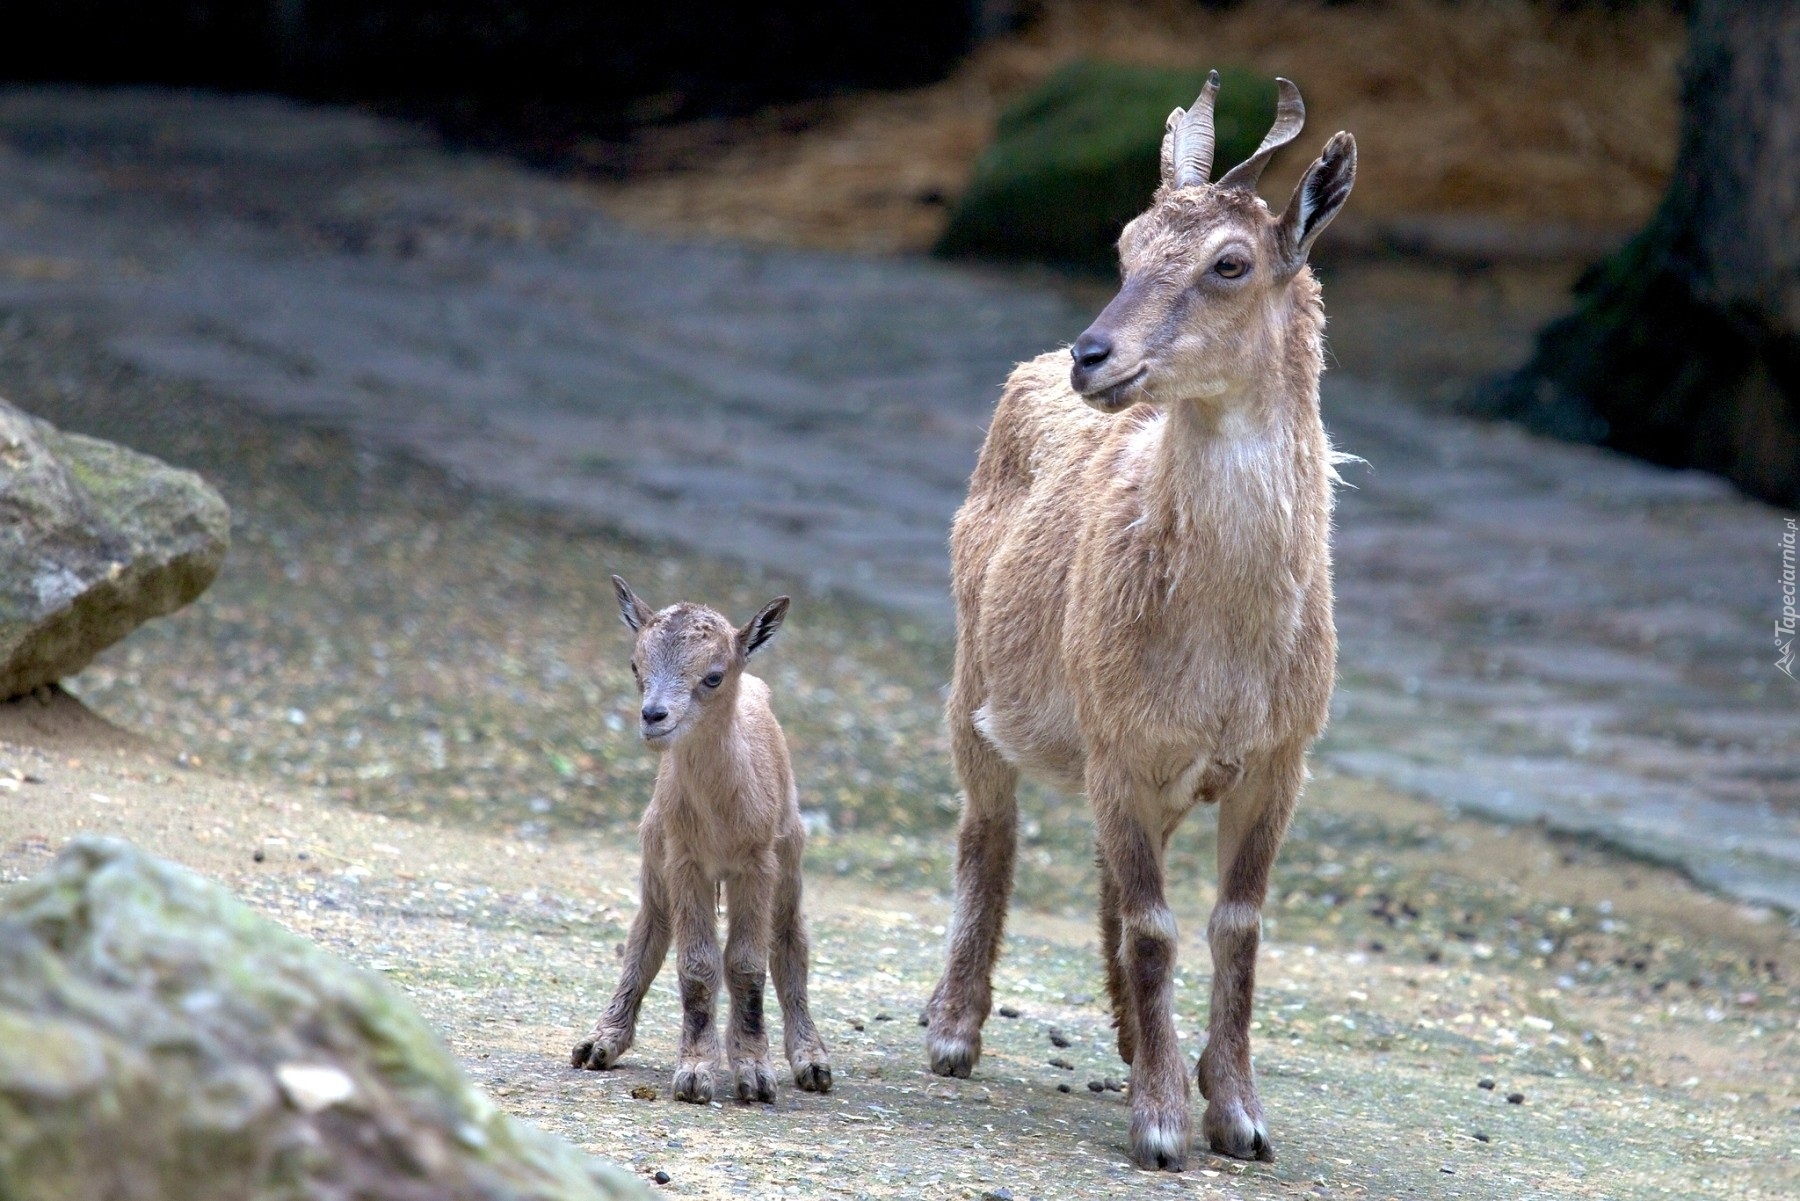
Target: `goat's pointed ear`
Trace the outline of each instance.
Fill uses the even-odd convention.
[[[743,627],[737,632],[737,640],[742,654],[746,659],[774,636],[782,624],[790,604],[790,597],[780,596],[769,602]]]
[[[611,576],[623,622],[634,631],[638,630],[652,618],[654,612],[633,591],[627,582],[616,574]]]
[[[1320,158],[1310,166],[1298,185],[1277,227],[1277,244],[1283,270],[1290,275],[1305,264],[1312,244],[1341,208],[1349,196],[1354,181],[1357,155],[1354,138],[1348,132],[1339,132],[1329,140]]]

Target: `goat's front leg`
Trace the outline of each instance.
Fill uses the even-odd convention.
[[[1117,905],[1118,955],[1136,1045],[1131,1060],[1131,1103],[1130,1142],[1132,1157],[1140,1167],[1176,1171],[1184,1169],[1191,1132],[1186,1063],[1178,1047],[1172,1009],[1172,980],[1177,947],[1176,924],[1165,898],[1160,818],[1147,811],[1152,802],[1116,756],[1090,756],[1087,784],[1094,807],[1100,853],[1110,871]]]
[[[571,1053],[571,1066],[602,1071],[615,1065],[632,1044],[641,1003],[664,961],[671,936],[671,915],[661,872],[661,844],[656,838],[645,837],[640,882],[640,907],[631,925],[624,952],[622,970],[616,990],[588,1036],[576,1044]]]
[[[674,865],[668,880],[673,910],[679,984],[683,1018],[678,1058],[673,1085],[676,1100],[703,1103],[712,1101],[714,1094],[714,1072],[720,1055],[715,1019],[715,996],[723,972],[716,931],[716,888],[691,862]]]
[[[1261,763],[1253,764],[1242,781],[1220,801],[1218,842],[1219,894],[1207,930],[1213,961],[1213,980],[1208,1039],[1197,1068],[1199,1091],[1209,1100],[1202,1125],[1211,1149],[1234,1158],[1273,1161],[1274,1155],[1255,1081],[1250,1046],[1250,1030],[1263,905],[1272,868],[1305,777],[1303,745],[1280,748]]]
[[[731,997],[730,1023],[725,1048],[733,1073],[738,1101],[774,1102],[777,1086],[770,1060],[764,1012],[764,996],[769,954],[771,913],[776,874],[771,855],[765,855],[745,866],[727,884],[728,932],[725,956],[726,977]]]
[[[981,1029],[990,1012],[992,974],[998,954],[1013,881],[1017,823],[1017,772],[977,730],[961,694],[952,697],[950,715],[953,759],[966,796],[958,832],[954,900],[946,968],[927,1005],[927,1049],[931,1070],[940,1076],[969,1077],[981,1054]]]

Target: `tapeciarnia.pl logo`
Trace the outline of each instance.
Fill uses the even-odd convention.
[[[1795,633],[1800,616],[1796,610],[1796,518],[1787,518],[1781,540],[1781,554],[1782,566],[1780,580],[1782,599],[1781,609],[1775,625],[1775,643],[1778,651],[1777,668],[1793,680],[1795,664]]]

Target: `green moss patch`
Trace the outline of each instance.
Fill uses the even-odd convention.
[[[1159,182],[1159,151],[1166,117],[1174,107],[1192,105],[1205,82],[1206,71],[1157,69],[1094,61],[1071,63],[1007,109],[999,120],[995,142],[979,161],[970,187],[957,205],[936,250],[944,255],[1044,262],[1105,270],[1115,262],[1114,244],[1123,225],[1146,207]],[[1275,102],[1274,79],[1227,67],[1217,101],[1215,176],[1252,154],[1272,122]]]

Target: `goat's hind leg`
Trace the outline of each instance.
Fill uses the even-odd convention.
[[[797,838],[778,847],[779,865],[771,932],[770,964],[783,1017],[785,1049],[796,1084],[805,1091],[828,1092],[832,1086],[832,1073],[827,1052],[810,1015],[807,990],[809,938],[802,908],[801,841]]]
[[[1118,1054],[1128,1066],[1135,1057],[1137,1037],[1136,1019],[1128,980],[1120,954],[1122,928],[1119,907],[1119,889],[1105,854],[1097,853],[1097,868],[1099,880],[1099,909],[1100,947],[1117,1040]]]
[[[772,862],[747,866],[726,885],[729,911],[725,966],[731,1001],[730,1023],[725,1048],[733,1074],[737,1099],[742,1102],[773,1102],[777,1093],[769,1055],[764,1009],[764,993],[769,957],[770,923],[776,872]]]
[[[590,1033],[573,1048],[570,1058],[573,1067],[601,1070],[614,1066],[633,1043],[641,1003],[664,961],[671,936],[671,916],[663,882],[659,879],[654,862],[660,853],[653,842],[646,840],[640,886],[640,908],[631,925],[626,944],[620,979],[614,994]]]
[[[959,828],[955,875],[955,897],[946,968],[927,1006],[927,1048],[931,1070],[940,1076],[969,1077],[981,1054],[981,1030],[991,1008],[991,977],[998,953],[1012,887],[1016,845],[1018,772],[974,727],[972,712],[960,692],[952,697],[950,718],[953,759],[966,796]]]
[[[1234,1158],[1273,1161],[1274,1155],[1254,1077],[1249,1034],[1255,986],[1255,962],[1260,943],[1261,914],[1271,870],[1305,778],[1303,746],[1280,747],[1263,762],[1251,765],[1242,781],[1220,801],[1218,846],[1220,890],[1207,930],[1214,965],[1208,1041],[1197,1066],[1198,1086],[1208,1102],[1202,1125],[1211,1149]]]

